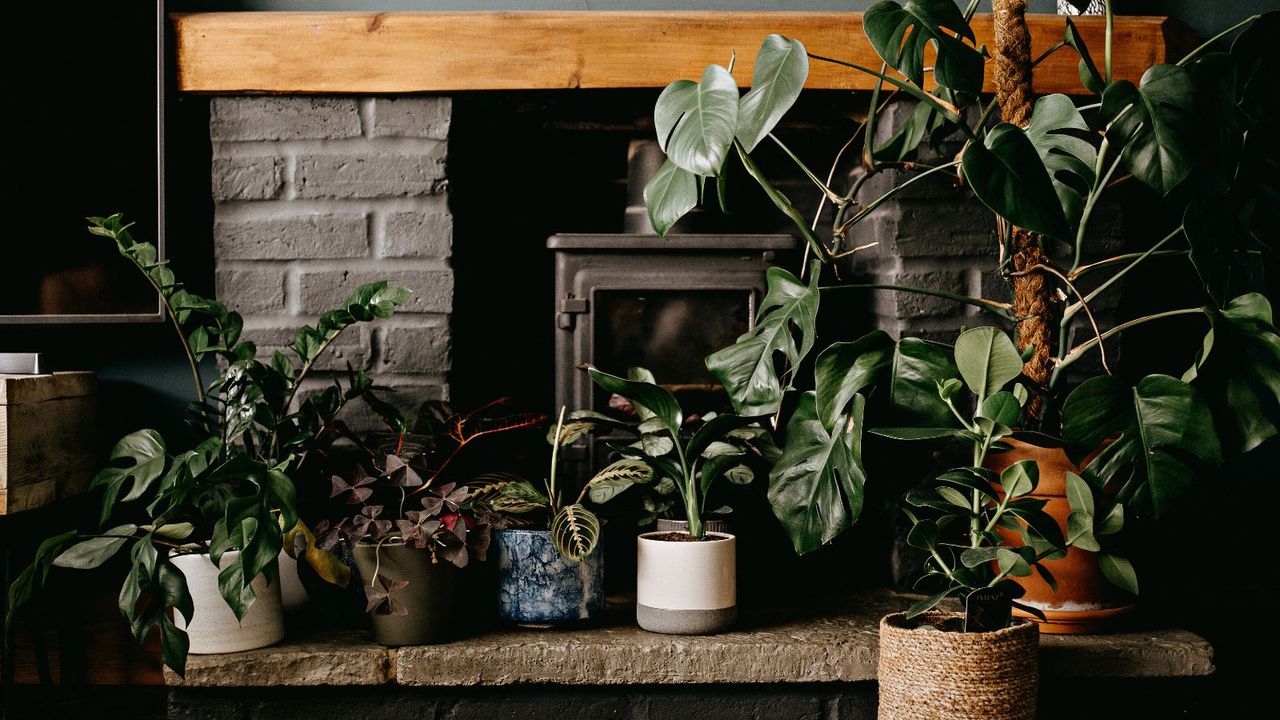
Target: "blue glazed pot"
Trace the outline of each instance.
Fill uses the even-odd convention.
[[[548,530],[503,529],[495,534],[493,543],[499,576],[499,614],[505,620],[522,624],[544,625],[589,619],[600,613],[604,606],[603,559],[600,547],[580,563],[567,562],[555,549]]]

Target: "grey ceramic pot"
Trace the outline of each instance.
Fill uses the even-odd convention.
[[[430,552],[409,547],[399,543],[385,543],[381,545],[358,543],[353,551],[362,582],[372,583],[375,571],[390,580],[406,580],[408,585],[394,592],[393,598],[407,609],[407,614],[399,615],[371,614],[374,642],[389,646],[435,644],[449,641],[457,624],[455,614],[456,578],[457,568],[443,560],[433,563]]]
[[[680,520],[664,518],[659,518],[656,522],[656,526],[655,530],[658,532],[688,532],[688,522],[685,520]],[[714,519],[704,519],[704,529],[708,532],[723,533],[727,534],[732,532],[728,520]]]
[[[502,619],[524,625],[543,626],[590,619],[602,612],[604,603],[603,554],[600,547],[578,564],[564,559],[555,548],[548,530],[503,529],[495,533],[492,548],[498,566],[499,598],[499,614]]]

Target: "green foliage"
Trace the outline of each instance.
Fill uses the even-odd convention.
[[[676,166],[698,176],[716,176],[723,166],[736,133],[739,103],[738,87],[729,72],[720,65],[708,65],[698,83],[690,84],[686,81],[680,81],[669,86],[659,97],[655,117],[662,117],[663,121],[657,128],[666,138],[663,148]],[[669,121],[671,129],[668,136],[665,132]]]
[[[750,153],[764,137],[768,135],[799,96],[808,75],[808,59],[803,43],[774,34],[765,38],[757,54],[752,79],[752,89],[740,98],[735,136],[745,150]]]
[[[816,319],[819,304],[818,275],[815,268],[807,285],[785,270],[775,267],[768,270],[766,277],[768,290],[758,310],[755,326],[730,346],[710,355],[706,360],[707,367],[724,385],[737,413],[744,416],[768,415],[776,412],[785,391],[789,389],[802,360],[808,355],[815,341]],[[776,355],[781,355],[785,365],[782,373],[775,372]],[[605,387],[612,392],[625,393]]]
[[[1008,123],[1001,123],[988,133],[984,142],[971,144],[963,156],[962,165],[966,181],[980,200],[998,215],[1018,226],[1059,239],[1069,239],[1070,231],[1053,182],[1037,148],[1026,132]]]
[[[665,237],[672,226],[684,215],[698,204],[698,177],[667,159],[644,189],[644,198],[651,225],[658,234]]]
[[[154,627],[159,630],[165,664],[182,674],[188,645],[186,634],[171,622],[171,610],[191,619],[192,603],[183,575],[170,563],[171,552],[207,552],[215,564],[231,549],[238,552],[219,572],[220,593],[239,619],[254,601],[251,583],[260,573],[274,579],[285,530],[306,529],[298,520],[294,485],[288,473],[298,467],[309,451],[329,444],[341,428],[335,419],[343,404],[372,386],[365,374],[349,371],[347,390],[336,384],[300,400],[297,392],[318,356],[350,325],[389,316],[410,297],[409,290],[382,282],[360,286],[340,308],[324,313],[315,326],[300,328],[291,347],[297,362],[277,352],[269,364],[258,361],[254,345],[240,339],[243,321],[220,303],[195,295],[181,285],[150,243],[135,241],[120,214],[104,218],[89,218],[91,233],[111,239],[122,256],[130,260],[158,293],[188,361],[197,395],[189,422],[198,441],[189,449],[172,455],[159,432],[143,429],[123,437],[112,450],[109,465],[97,474],[91,486],[103,489],[101,524],[118,514],[147,514],[146,524],[123,523],[97,534],[66,533],[45,542],[32,565],[10,587],[11,613],[30,599],[53,565],[77,569],[97,568],[128,546],[131,562],[119,596],[119,607],[140,643]],[[336,560],[309,544],[305,557],[328,579],[345,582],[345,575],[333,571]],[[200,376],[200,360],[217,355],[224,370],[207,386]]]
[[[1113,82],[1103,93],[1102,108],[1108,142],[1124,149],[1121,156],[1127,170],[1142,182],[1163,195],[1172,191],[1191,171],[1195,162],[1195,146],[1197,135],[1195,84],[1189,71],[1176,65],[1155,65],[1145,72],[1137,87],[1125,80]]]
[[[943,87],[963,92],[976,93],[981,89],[983,73],[983,56],[970,44],[963,43],[963,39],[975,42],[974,35],[961,11],[952,0],[907,0],[903,5],[889,0],[883,0],[870,6],[863,15],[864,32],[879,55],[889,65],[897,69],[918,87],[923,85],[926,46],[932,46],[936,53],[933,68],[934,79]]]

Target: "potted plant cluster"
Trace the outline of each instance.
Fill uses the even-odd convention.
[[[304,560],[325,580],[345,586],[348,567],[310,541],[312,534],[298,518],[293,476],[311,454],[336,438],[337,416],[342,407],[372,386],[364,373],[349,371],[347,388],[335,384],[306,396],[299,391],[316,360],[347,326],[390,316],[411,295],[407,289],[380,282],[359,287],[339,309],[324,313],[316,325],[299,328],[290,347],[293,357],[277,351],[266,363],[257,359],[254,344],[241,339],[242,321],[238,314],[184,289],[151,244],[134,240],[120,215],[90,219],[90,232],[108,238],[156,290],[188,360],[196,396],[188,421],[194,441],[173,453],[159,433],[146,428],[123,437],[111,451],[111,463],[94,478],[93,487],[103,490],[100,533],[70,531],[45,540],[32,563],[9,587],[9,623],[54,567],[94,569],[127,548],[130,560],[118,605],[139,643],[158,627],[165,665],[182,675],[188,653],[230,652],[273,644],[283,636],[277,557],[300,537]],[[201,360],[217,356],[222,373],[209,384],[201,376]]]
[[[680,80],[666,88],[655,106],[655,124],[668,160],[645,190],[651,223],[661,234],[697,204],[703,178],[722,180],[731,165],[742,166],[808,242],[808,282],[780,269],[772,269],[755,328],[706,360],[741,414],[777,416],[786,427],[783,455],[770,476],[770,501],[799,553],[815,550],[853,523],[862,504],[862,431],[880,426],[889,437],[920,442],[990,444],[965,473],[974,487],[939,480],[942,496],[911,496],[933,509],[968,502],[968,541],[992,544],[968,559],[984,558],[1028,590],[1027,609],[1047,615],[1047,632],[1103,630],[1138,591],[1137,572],[1125,551],[1138,533],[1185,504],[1199,481],[1228,458],[1251,450],[1278,433],[1280,346],[1269,303],[1254,287],[1275,191],[1274,160],[1264,146],[1276,118],[1274,97],[1263,89],[1266,46],[1280,13],[1247,19],[1172,64],[1153,65],[1137,85],[1112,76],[1110,29],[1100,63],[1067,18],[1062,42],[1032,57],[1020,1],[993,0],[1001,29],[993,52],[975,46],[970,21],[979,3],[877,1],[862,17],[865,34],[884,62],[880,70],[807,54],[800,41],[769,35],[756,57],[751,91],[741,95],[727,68],[711,64],[698,82]],[[820,282],[860,249],[854,232],[877,207],[917,183],[946,181],[966,186],[994,215],[993,270],[1012,287],[1012,303],[927,288]],[[880,332],[817,349],[811,378],[797,378],[816,345],[815,327],[823,294],[860,289],[922,293],[970,304],[1013,331],[1013,346],[993,328],[962,334],[955,348],[959,374],[944,346],[909,337],[894,341]],[[878,79],[867,118],[848,145],[862,147],[849,188],[839,190],[805,165],[771,132],[803,88],[810,60],[833,63]],[[1205,319],[1208,331],[1187,350],[1187,370],[1180,378],[1153,373],[1132,384],[1111,373],[1104,345],[1125,330],[1175,317]],[[1116,185],[1148,193],[1172,221],[1161,238],[1138,250],[1090,262],[1093,212]],[[1202,282],[1201,297],[1163,296],[1172,307],[1106,327],[1092,306],[1142,266],[1189,261]],[[763,175],[754,156],[775,149],[796,163],[834,210],[834,222],[824,238]],[[1062,94],[1031,101],[1031,73],[1044,56],[1069,49],[1078,53],[1081,82],[1096,99],[1079,104]],[[1055,486],[1013,501],[1015,508],[1036,505],[1038,527],[1006,506],[990,529],[992,503],[1009,498],[1003,474],[1031,463]],[[975,568],[932,558],[950,583],[942,593],[986,589]],[[882,114],[886,91],[918,103],[906,121],[886,131]],[[864,197],[867,179],[892,170],[899,181],[878,197]],[[1080,381],[1073,365],[1089,353],[1099,353],[1104,373]],[[992,62],[1000,92],[987,103],[980,96],[985,64]],[[912,530],[922,543],[936,522],[921,518]],[[1239,31],[1228,52],[1215,51],[1217,40]],[[1020,550],[999,545],[1024,536]],[[956,395],[967,384],[973,398]]]

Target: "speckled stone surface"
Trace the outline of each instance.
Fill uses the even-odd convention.
[[[308,640],[289,640],[272,648],[226,655],[191,656],[185,682],[168,672],[169,684],[197,687],[350,685],[458,686],[543,684],[586,685],[854,682],[876,679],[879,617],[907,607],[913,599],[881,591],[856,595],[822,609],[744,612],[735,631],[712,636],[677,636],[649,633],[634,625],[634,605],[612,601],[599,625],[585,628],[540,630],[516,628],[500,630],[440,645],[385,649],[361,634],[337,633]],[[1185,630],[1167,629],[1098,636],[1041,636],[1041,673],[1044,678],[1163,678],[1204,676],[1213,672],[1213,649],[1207,641]]]
[[[499,581],[499,611],[503,619],[514,622],[538,624],[577,621],[597,616],[604,608],[603,554],[599,549],[577,564],[566,561],[555,548],[547,531],[517,530],[501,530],[494,534],[492,551],[497,562]]]

